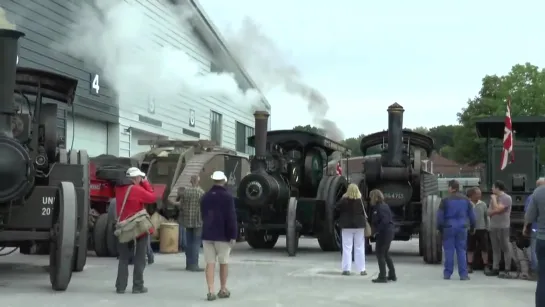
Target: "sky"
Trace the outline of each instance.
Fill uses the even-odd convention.
[[[262,33],[267,36],[282,53],[283,59],[299,70],[302,81],[317,89],[327,98],[329,109],[323,116],[337,124],[345,138],[387,129],[387,107],[396,101],[405,108],[404,124],[405,128],[430,127],[457,123],[457,113],[467,104],[467,100],[477,95],[483,77],[488,74],[506,74],[514,64],[529,62],[540,67],[545,67],[545,41],[541,36],[545,27],[545,2],[534,0],[511,1],[471,0],[443,1],[421,0],[384,0],[380,1],[358,0],[338,0],[334,2],[312,0],[239,0],[233,1],[199,0],[205,11],[229,42],[235,38],[244,41],[241,29],[242,20],[249,18],[259,25]],[[264,93],[272,106],[271,115],[272,129],[290,129],[296,125],[317,124],[309,112],[307,103],[300,98],[276,87]]]

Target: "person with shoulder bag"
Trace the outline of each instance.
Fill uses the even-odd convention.
[[[354,250],[354,261],[359,274],[364,276],[367,275],[365,264],[365,231],[368,226],[366,213],[361,198],[362,197],[357,184],[349,184],[347,191],[339,201],[336,206],[336,210],[339,215],[339,227],[341,228],[342,246],[342,275],[351,275],[352,255]]]
[[[135,167],[130,167],[126,173],[126,177],[132,182],[127,185],[121,185],[116,187],[116,205],[117,221],[114,232],[119,242],[118,250],[119,254],[119,260],[116,284],[116,292],[120,294],[125,293],[128,282],[129,272],[128,273],[129,262],[132,256],[134,265],[132,293],[146,293],[148,290],[144,285],[143,275],[146,264],[146,255],[148,247],[149,237],[154,231],[149,214],[146,210],[145,204],[155,203],[157,199],[150,184],[146,179],[146,175],[139,169]]]
[[[393,220],[393,215],[389,207],[385,202],[383,193],[379,189],[374,189],[369,193],[370,202],[372,209],[372,216],[371,220],[373,225],[374,234],[376,241],[375,250],[379,268],[379,276],[371,281],[375,283],[386,283],[389,281],[397,281],[396,273],[393,262],[389,254],[390,245],[395,235],[395,230]],[[386,273],[386,266],[388,269],[388,273]]]

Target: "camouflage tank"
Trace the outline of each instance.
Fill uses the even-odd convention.
[[[194,175],[199,175],[201,179],[200,184],[205,191],[209,189],[213,183],[210,177],[213,172],[219,170],[224,171],[228,179],[227,188],[235,195],[242,176],[250,171],[250,166],[247,158],[239,155],[233,150],[215,146],[214,142],[204,140],[194,141],[166,140],[140,140],[138,145],[148,145],[152,147],[149,152],[140,153],[132,158],[140,160],[141,170],[146,173],[155,190],[161,190],[163,197],[150,211],[156,210],[167,219],[176,219],[178,214],[178,192],[181,188],[190,186],[190,178]]]

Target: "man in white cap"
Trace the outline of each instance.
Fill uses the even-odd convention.
[[[224,187],[228,179],[222,171],[215,171],[210,178],[214,181],[213,187],[201,198],[202,229],[203,251],[206,264],[206,279],[208,287],[207,300],[215,300],[217,297],[222,298],[226,298],[230,297],[230,293],[226,287],[228,272],[228,262],[231,249],[236,242],[237,234],[237,221],[234,200],[233,196]],[[214,278],[215,266],[216,260],[220,265],[220,281],[221,287],[216,296],[214,287]]]
[[[131,184],[116,186],[115,195],[116,193],[116,211],[119,221],[123,221],[141,211],[145,209],[145,205],[155,203],[157,198],[149,182],[145,179],[146,175],[141,170],[136,167],[131,167],[126,172],[126,177],[131,180]],[[133,256],[134,267],[133,276],[133,284],[132,293],[145,293],[149,290],[144,286],[143,273],[146,266],[146,254],[148,247],[149,235],[153,233],[154,229],[150,229],[138,236],[134,242],[123,243],[118,245],[119,261],[116,284],[116,292],[120,294],[125,293],[128,282],[128,277],[129,273],[128,268],[131,256]],[[132,251],[131,244],[134,244],[134,257]]]

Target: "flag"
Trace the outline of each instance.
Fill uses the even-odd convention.
[[[501,164],[500,169],[503,170],[510,163],[514,162],[513,141],[514,143],[513,134],[511,114],[511,99],[509,96],[507,100],[507,105],[505,122],[503,142],[503,148],[501,156]]]
[[[342,176],[342,170],[341,163],[339,160],[336,166],[336,175],[338,176]]]

